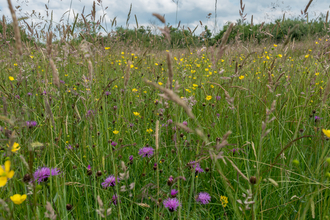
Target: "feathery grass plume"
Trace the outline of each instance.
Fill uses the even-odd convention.
[[[253,27],[253,15],[251,15],[251,22],[250,26]]]
[[[93,78],[93,68],[92,63],[89,59],[88,63],[88,67],[89,73],[90,81],[92,84]]]
[[[55,211],[52,206],[50,202],[47,201],[46,208],[47,212],[46,210],[45,215],[46,218],[50,218],[52,220],[56,220],[57,218],[57,214],[56,216]]]
[[[164,17],[157,13],[153,13],[152,15],[159,19],[164,25],[165,23],[166,22]]]
[[[306,6],[304,12],[304,14],[306,14],[308,9],[313,1],[314,0],[310,0]]]
[[[3,33],[3,37],[6,41],[6,26],[7,28],[6,23],[6,19],[4,14],[2,18]]]
[[[52,123],[53,129],[55,129],[55,124],[54,117],[52,113],[51,108],[49,104],[47,96],[44,96],[45,106],[45,108],[47,116],[48,117],[50,118]]]
[[[3,115],[6,116],[7,116],[7,104],[6,97],[4,96],[2,97],[3,109]]]
[[[284,48],[289,42],[291,38],[291,35],[295,30],[296,29],[298,28],[299,24],[296,24],[289,32],[287,35],[287,37],[284,43],[282,48]]]
[[[132,63],[131,61],[128,61],[126,71],[124,78],[124,87],[126,88],[128,84],[130,77],[130,67]]]
[[[173,75],[173,71],[172,66],[171,57],[169,52],[167,52],[167,56],[168,72],[169,88],[171,91],[172,89]]]
[[[190,118],[194,119],[195,117],[192,112],[190,108],[187,105],[185,101],[181,99],[178,95],[171,90],[163,88],[163,87],[157,84],[146,79],[143,80],[146,82],[146,83],[155,87],[164,93],[165,94],[160,94],[160,96],[166,99],[169,99],[173,101],[182,107],[186,112]]]
[[[61,88],[60,87],[59,75],[56,67],[55,64],[51,58],[50,59],[50,64],[52,69],[53,77],[53,83],[56,87],[57,85],[57,88]]]
[[[326,23],[327,25],[329,16],[329,11],[328,9],[326,16],[325,24]]]
[[[322,99],[323,105],[325,104],[327,99],[328,99],[328,97],[330,90],[330,78],[329,78],[324,92],[323,101]]]
[[[24,55],[23,54],[21,39],[20,32],[18,24],[18,21],[16,16],[15,11],[12,5],[11,0],[7,0],[8,4],[11,14],[13,20],[13,24],[15,36],[16,47],[20,56]]]
[[[248,182],[249,182],[249,178],[246,177],[242,172],[233,162],[234,161],[229,160],[231,159],[226,158],[226,160],[228,160],[231,164],[233,167],[238,173],[239,174]]]
[[[135,15],[134,14],[135,18],[137,28],[138,30],[139,26],[136,14]]]
[[[194,133],[194,131],[185,125],[181,123],[175,123],[176,125],[177,126],[189,133]]]
[[[223,35],[220,46],[219,47],[220,49],[224,47],[225,43],[226,44],[230,34],[234,25],[235,24],[231,23],[224,35]]]
[[[219,86],[225,93],[226,100],[229,105],[229,109],[233,110],[235,109],[234,102],[234,97],[231,97],[228,92],[229,91],[227,91],[219,84],[213,82],[209,82],[209,83]]]
[[[132,4],[131,2],[130,7],[127,17],[126,23],[126,27],[130,26],[129,25],[129,23],[128,23],[130,19],[131,12],[132,8]]]

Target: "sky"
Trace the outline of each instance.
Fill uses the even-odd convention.
[[[153,26],[156,31],[156,25],[163,26],[156,18],[152,16],[152,13],[158,13],[165,16],[166,22],[176,27],[178,22],[181,21],[181,26],[189,27],[193,30],[197,25],[196,34],[200,34],[206,24],[213,33],[218,33],[227,22],[234,22],[240,18],[239,12],[240,8],[240,0],[166,0],[102,0],[101,3],[96,5],[96,18],[105,15],[103,25],[107,26],[107,30],[111,31],[111,20],[116,17],[117,22],[117,26],[121,26],[126,27],[127,16],[132,3],[132,8],[128,28],[136,28],[135,16],[136,14],[139,26]],[[90,14],[92,8],[93,0],[27,0],[12,0],[13,6],[20,6],[16,12],[18,17],[23,17],[35,10],[35,13],[45,17],[34,16],[26,22],[31,25],[32,20],[34,23],[41,22],[45,23],[50,21],[50,12],[53,11],[53,21],[58,23],[62,22],[67,23],[72,23],[74,19],[73,14],[82,13],[85,6],[84,15]],[[246,22],[250,23],[252,14],[254,24],[265,22],[270,22],[282,17],[284,12],[287,18],[291,18],[299,16],[301,10],[304,10],[309,0],[243,0],[243,6],[245,3],[244,16],[246,13]],[[330,8],[330,0],[314,0],[308,10],[310,18],[317,18],[322,13],[326,13]],[[5,15],[7,20],[11,20],[10,12],[7,6],[7,0],[0,0],[0,16]],[[49,9],[49,16],[47,17],[45,4]],[[200,22],[201,21],[204,27],[201,27]]]

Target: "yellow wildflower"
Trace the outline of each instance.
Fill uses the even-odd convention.
[[[113,132],[114,134],[118,134],[120,132],[118,130],[114,130]]]
[[[221,196],[220,199],[221,202],[223,207],[226,207],[228,203],[228,197],[224,196]]]
[[[147,129],[147,132],[150,133],[154,131],[150,128],[151,129]]]
[[[14,77],[10,76],[9,75],[9,80],[12,81],[14,80]]]
[[[328,130],[322,129],[323,133],[329,138],[330,138],[330,130]]]
[[[134,112],[132,113],[136,116],[140,116],[140,113],[138,112]]]
[[[20,195],[21,194],[16,194],[10,197],[10,199],[14,202],[12,203],[19,205],[25,201],[27,197],[27,196],[26,194]]]
[[[238,78],[241,80],[244,79],[244,75],[242,75]]]
[[[12,178],[14,174],[14,171],[12,170],[10,170],[10,164],[11,164],[9,160],[7,160],[4,165],[5,170],[1,165],[0,167],[0,187],[2,187],[7,183],[8,179]]]
[[[208,101],[212,99],[212,96],[208,95],[206,98],[207,101],[208,99]]]
[[[161,86],[163,83],[162,82],[159,82],[157,83]]]
[[[11,151],[14,153],[20,149],[19,144],[15,142],[12,146]],[[8,143],[7,146],[9,147]]]
[[[105,47],[105,51],[106,50],[110,49],[110,47]]]

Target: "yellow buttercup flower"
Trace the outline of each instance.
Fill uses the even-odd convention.
[[[136,116],[139,116],[141,114],[138,112],[134,112],[132,113]]]
[[[9,75],[9,80],[12,81],[14,80],[14,77],[10,76]]]
[[[12,151],[14,153],[20,149],[19,144],[15,142],[12,146],[11,152]],[[7,146],[9,147],[8,143]]]
[[[5,170],[1,165],[0,167],[0,187],[2,187],[7,184],[8,179],[12,178],[14,174],[14,171],[10,170],[10,164],[11,164],[9,160],[7,160],[4,165]]]
[[[244,79],[244,76],[242,74],[239,78],[240,80]]]
[[[322,129],[323,133],[329,138],[330,138],[330,130],[328,130]]]
[[[147,132],[150,133],[154,131],[150,128],[151,129],[147,129]]]
[[[212,96],[208,95],[206,98],[207,101],[208,99],[208,101],[212,99]]]
[[[164,84],[162,82],[158,82],[158,83],[160,86]]]
[[[105,51],[106,50],[110,49],[110,47],[105,47]]]
[[[19,205],[25,201],[27,197],[27,196],[26,194],[20,195],[21,194],[16,194],[10,197],[10,199],[14,202],[12,203]]]
[[[114,130],[113,132],[114,134],[118,134],[120,132],[118,130]]]

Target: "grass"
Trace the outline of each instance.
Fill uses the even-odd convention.
[[[25,43],[22,56],[16,56],[13,48],[5,47],[1,55],[0,74],[2,81],[0,89],[2,114],[0,119],[2,155],[0,164],[10,161],[15,174],[0,190],[1,216],[7,219],[100,219],[104,218],[121,219],[327,219],[329,214],[329,163],[329,141],[321,129],[328,129],[329,106],[328,95],[330,88],[328,72],[330,37],[325,37],[296,43],[288,41],[283,44],[256,44],[238,41],[225,46],[186,50],[158,51],[148,51],[143,48],[132,49],[109,40],[101,43],[96,41],[91,47],[84,43],[76,47],[65,41],[52,44],[48,39],[47,50]],[[60,169],[59,175],[51,175],[38,181],[34,173],[41,166]],[[176,189],[179,205],[173,213],[163,203],[170,196],[171,189]],[[196,199],[200,192],[207,192],[211,198],[208,204],[202,204]],[[15,194],[28,196],[19,206],[9,198]],[[103,189],[101,184],[111,175],[115,176],[114,185]],[[153,147],[153,153],[145,157],[139,153],[143,147]],[[11,151],[16,141],[21,148],[15,152]],[[26,123],[36,121],[36,126]]]

